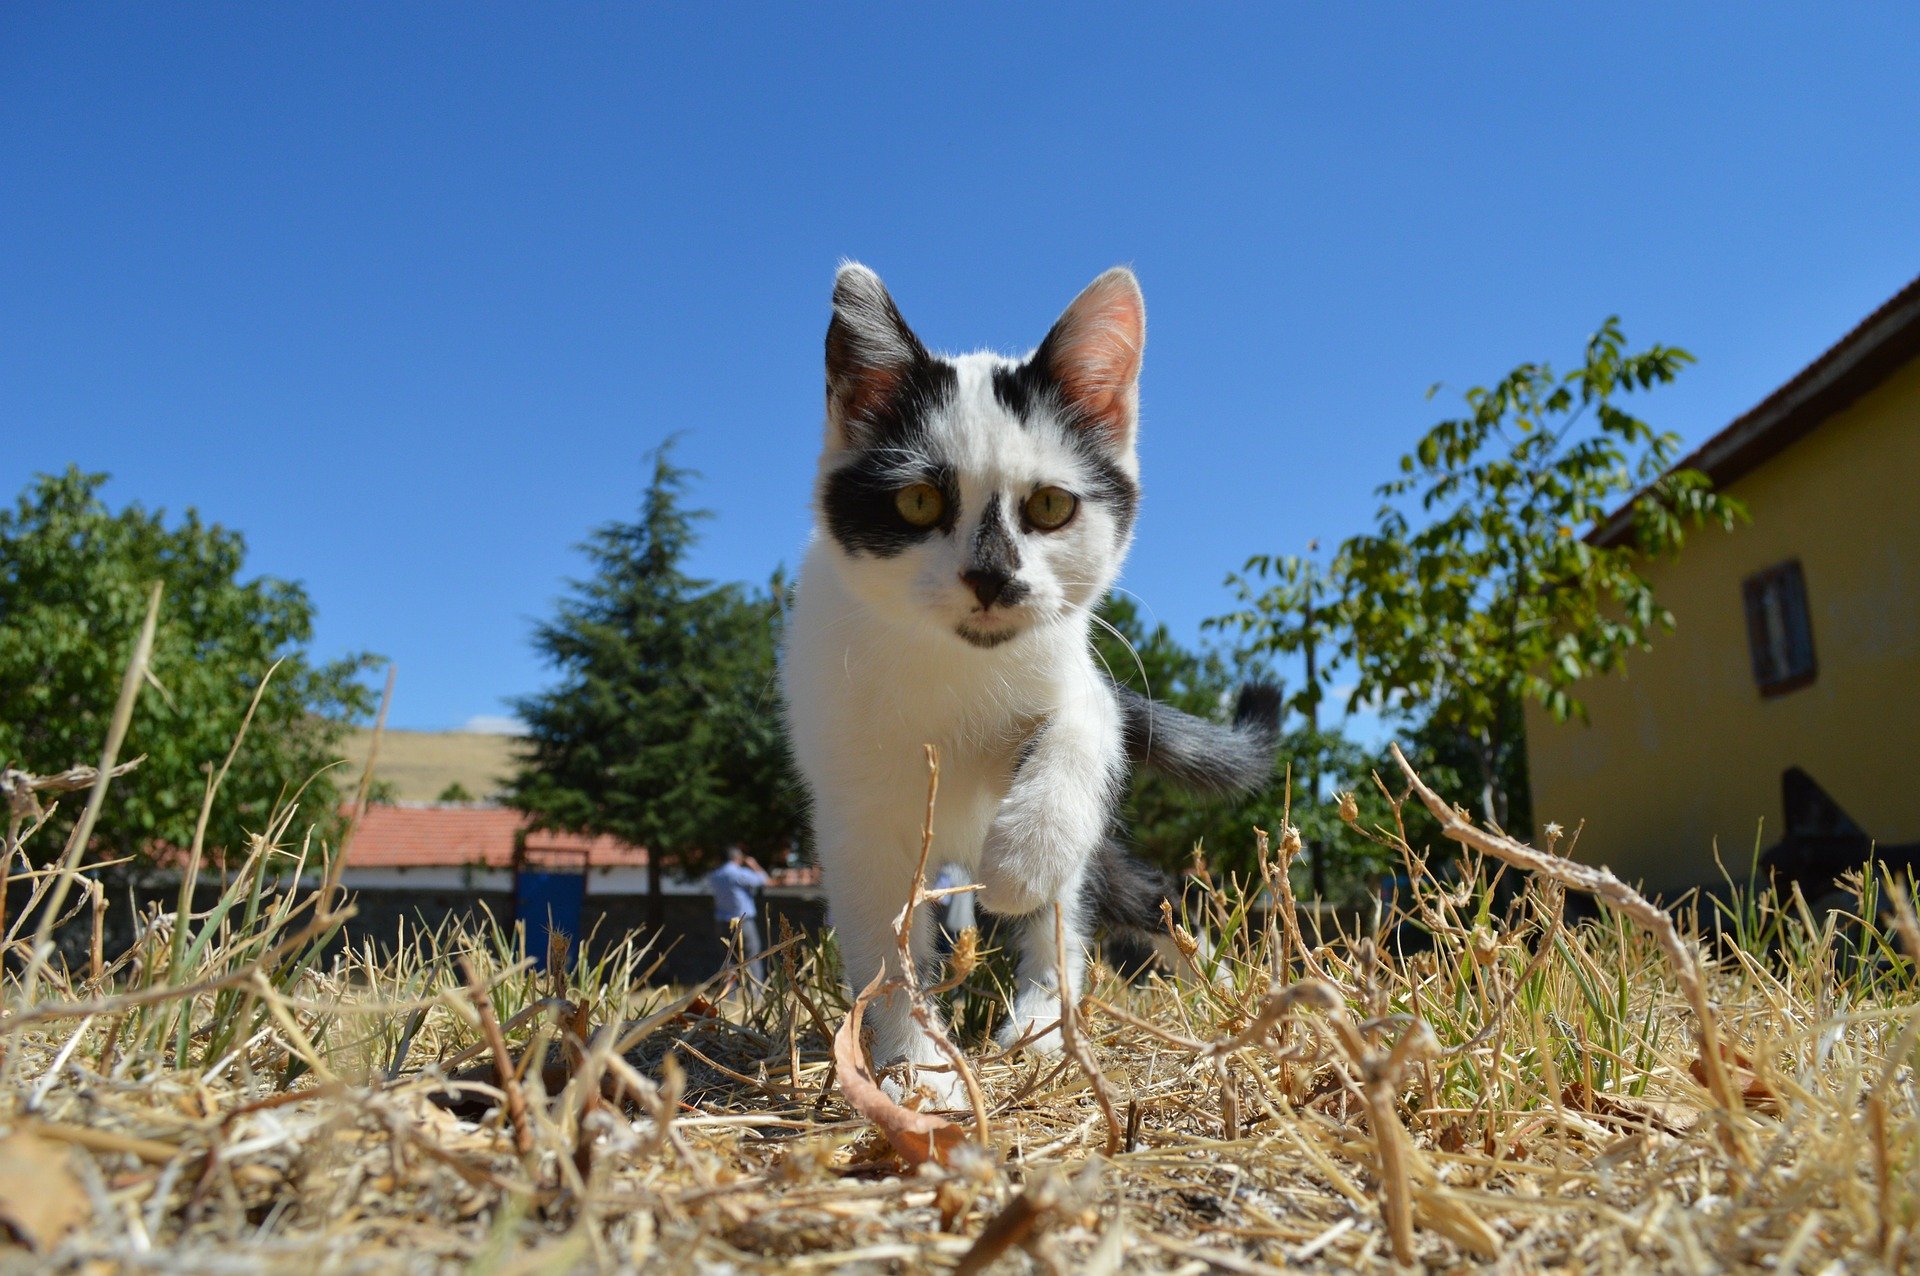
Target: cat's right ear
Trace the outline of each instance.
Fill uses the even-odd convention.
[[[1144,302],[1136,276],[1126,267],[1115,267],[1102,274],[1069,305],[1032,358],[1053,379],[1078,424],[1093,429],[1116,446],[1132,451],[1138,421],[1138,384],[1145,333]]]
[[[866,266],[849,261],[838,269],[833,294],[833,310],[825,345],[828,446],[845,447],[858,443],[862,431],[889,404],[909,373],[930,355],[908,326],[880,278]]]

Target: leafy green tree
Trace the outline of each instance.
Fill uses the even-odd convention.
[[[794,838],[798,807],[791,799],[780,817],[769,813],[773,775],[784,781],[784,754],[779,752],[773,669],[779,600],[690,577],[684,567],[704,512],[683,505],[692,473],[671,463],[671,443],[657,451],[637,521],[602,525],[582,547],[594,568],[536,631],[534,645],[559,676],[557,686],[513,703],[528,731],[508,800],[544,827],[615,837],[648,850],[650,917],[657,926],[662,919],[665,870],[700,871],[733,842]]]
[[[475,800],[472,793],[460,782],[456,780],[448,784],[439,794],[435,801],[443,803],[469,803]]]
[[[154,683],[138,701],[123,754],[145,754],[146,762],[113,786],[95,836],[98,854],[144,856],[163,846],[185,847],[192,836],[210,766],[218,766],[231,747],[251,698],[277,661],[213,813],[206,844],[214,851],[241,852],[280,799],[311,778],[301,802],[317,823],[330,824],[338,804],[339,744],[348,724],[370,710],[372,696],[358,677],[373,661],[368,655],[315,664],[305,649],[312,635],[313,605],[299,584],[266,577],[242,578],[246,545],[240,533],[203,521],[191,508],[175,523],[136,504],[111,512],[98,495],[107,475],[69,469],[36,477],[10,510],[0,509],[0,761],[42,773],[97,759],[153,580],[165,582],[151,664]],[[72,802],[36,845],[45,856],[59,848],[79,805]]]
[[[1264,662],[1276,659],[1298,659],[1303,677],[1285,705],[1306,723],[1290,742],[1289,758],[1295,769],[1296,790],[1315,803],[1308,820],[1316,827],[1310,832],[1297,821],[1309,859],[1311,893],[1325,899],[1335,892],[1331,864],[1347,841],[1346,830],[1320,821],[1317,802],[1330,778],[1349,791],[1357,786],[1360,752],[1341,733],[1320,730],[1320,709],[1339,656],[1338,587],[1317,557],[1256,555],[1226,580],[1241,605],[1238,611],[1204,621],[1203,628],[1239,632],[1241,658]],[[1309,554],[1318,553],[1318,541],[1309,543]]]
[[[1278,657],[1300,659],[1304,675],[1298,689],[1285,703],[1317,726],[1319,710],[1339,656],[1339,587],[1323,564],[1313,557],[1258,555],[1250,557],[1240,572],[1229,574],[1226,582],[1240,604],[1239,610],[1203,622],[1203,629],[1237,631],[1242,638],[1238,649],[1242,657],[1265,661]],[[1318,551],[1318,541],[1309,543],[1309,554]]]
[[[1193,794],[1148,770],[1134,774],[1121,814],[1131,841],[1144,855],[1171,869],[1186,866],[1198,846],[1211,870],[1253,873],[1254,828],[1262,828],[1278,839],[1284,822],[1290,821],[1316,853],[1306,866],[1320,868],[1312,886],[1316,893],[1331,898],[1366,888],[1376,858],[1372,847],[1341,824],[1331,791],[1358,788],[1367,768],[1363,752],[1349,740],[1307,724],[1297,724],[1282,734],[1273,781],[1259,792],[1232,800]],[[1219,719],[1229,712],[1240,684],[1265,672],[1258,662],[1229,663],[1218,651],[1193,651],[1179,644],[1164,625],[1146,626],[1132,600],[1116,595],[1105,601],[1099,614],[1106,626],[1096,628],[1096,651],[1117,682],[1198,716]]]
[[[1522,705],[1531,698],[1558,720],[1585,716],[1573,689],[1580,680],[1620,669],[1625,656],[1674,623],[1640,570],[1649,560],[1677,554],[1690,530],[1711,524],[1730,529],[1745,513],[1737,500],[1714,491],[1706,474],[1672,467],[1680,441],[1624,409],[1622,397],[1670,382],[1692,358],[1683,349],[1658,345],[1629,353],[1618,319],[1610,318],[1588,341],[1582,365],[1561,376],[1544,363],[1523,363],[1492,386],[1466,392],[1467,415],[1437,423],[1400,462],[1401,477],[1382,486],[1375,531],[1344,543],[1333,570],[1343,584],[1340,613],[1356,678],[1354,703],[1377,702],[1464,756],[1486,819],[1505,827],[1515,818],[1523,743],[1519,737]],[[1606,543],[1587,533],[1609,520],[1621,505],[1624,539]]]

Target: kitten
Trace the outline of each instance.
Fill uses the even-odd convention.
[[[1021,362],[983,352],[948,358],[928,352],[873,271],[854,263],[839,269],[826,341],[826,424],[814,500],[816,527],[800,575],[782,666],[788,733],[812,799],[812,826],[847,977],[857,989],[882,968],[898,973],[892,923],[904,902],[920,846],[926,787],[924,742],[938,746],[941,764],[933,862],[957,862],[983,884],[979,905],[1008,919],[1019,976],[1002,1044],[1033,1035],[1060,1015],[1053,904],[1061,905],[1070,994],[1080,994],[1090,925],[1099,923],[1162,938],[1161,907],[1171,883],[1127,853],[1111,833],[1129,762],[1153,765],[1191,786],[1218,792],[1251,789],[1271,777],[1279,711],[1278,692],[1260,685],[1243,690],[1233,728],[1201,721],[1119,688],[1103,673],[1090,644],[1091,613],[1116,578],[1131,538],[1139,496],[1136,436],[1145,303],[1132,272],[1119,267],[1097,278],[1066,310],[1036,350]],[[942,1058],[896,996],[868,1009],[875,1062],[938,1065]],[[915,962],[929,961],[933,926],[922,908],[911,933]],[[943,1106],[960,1100],[951,1071],[921,1075]],[[1044,1031],[1030,1047],[1058,1049],[1057,1034]]]

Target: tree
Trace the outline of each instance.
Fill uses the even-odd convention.
[[[362,655],[316,664],[308,655],[315,609],[299,584],[265,577],[242,580],[246,545],[240,533],[203,521],[191,508],[170,528],[163,513],[133,504],[111,513],[97,494],[108,476],[72,468],[35,478],[11,510],[0,510],[0,762],[48,773],[98,758],[134,639],[143,619],[150,582],[165,583],[151,663],[154,685],[138,700],[124,752],[147,760],[109,791],[109,806],[94,835],[101,854],[139,856],[190,844],[210,766],[218,766],[232,746],[251,697],[273,670],[209,822],[207,846],[214,851],[241,852],[278,802],[307,782],[302,804],[323,827],[332,821],[339,799],[334,779],[344,730],[371,708],[371,693],[358,679],[374,658]],[[60,846],[79,804],[72,803],[37,845],[47,855]]]
[[[1320,731],[1319,711],[1338,658],[1337,588],[1326,568],[1314,557],[1256,555],[1226,581],[1242,605],[1240,610],[1204,621],[1202,628],[1236,630],[1242,635],[1241,659],[1300,658],[1303,676],[1298,689],[1285,704],[1305,720],[1290,754],[1311,806],[1317,806],[1328,776],[1352,777],[1360,761],[1357,749],[1340,734]],[[1302,836],[1309,853],[1313,896],[1326,899],[1331,889],[1330,860],[1346,838],[1344,830],[1331,825]],[[1318,541],[1309,542],[1309,554],[1318,553]]]
[[[1095,631],[1095,653],[1115,682],[1163,703],[1201,717],[1218,718],[1231,700],[1234,675],[1217,653],[1198,653],[1182,647],[1163,624],[1147,628],[1134,601],[1115,593],[1102,602]],[[1133,775],[1122,816],[1132,841],[1143,854],[1170,869],[1186,865],[1197,843],[1208,840],[1217,848],[1231,825],[1222,824],[1224,801],[1196,796],[1151,771],[1139,770]],[[1233,836],[1251,838],[1251,830],[1242,825]]]
[[[684,569],[703,511],[685,509],[683,496],[693,474],[671,463],[671,442],[657,451],[637,522],[602,525],[582,547],[594,569],[535,631],[534,646],[559,675],[557,686],[513,703],[528,731],[508,800],[544,827],[614,837],[647,849],[651,921],[663,921],[663,878],[666,868],[704,869],[729,843],[794,834],[775,817],[769,775],[785,773],[772,697],[778,599],[693,578]],[[786,818],[796,819],[798,809],[789,797]]]
[[[1257,792],[1231,799],[1195,794],[1148,770],[1134,773],[1120,814],[1131,841],[1145,856],[1169,868],[1185,867],[1200,846],[1211,870],[1253,874],[1254,828],[1262,828],[1278,839],[1284,822],[1290,821],[1314,850],[1315,893],[1330,897],[1363,888],[1377,856],[1340,823],[1336,808],[1307,777],[1311,765],[1318,779],[1337,788],[1356,789],[1367,768],[1362,750],[1344,738],[1303,722],[1282,733],[1272,782]],[[1096,651],[1117,682],[1197,716],[1219,719],[1229,711],[1240,684],[1266,674],[1263,665],[1244,656],[1231,664],[1219,651],[1193,651],[1178,644],[1164,624],[1147,628],[1132,600],[1116,595],[1107,599],[1098,614],[1105,625],[1096,628]]]
[[[1672,468],[1679,441],[1623,409],[1621,397],[1670,382],[1692,358],[1681,348],[1657,345],[1630,354],[1618,320],[1611,317],[1588,341],[1582,365],[1562,376],[1543,363],[1523,363],[1492,386],[1466,392],[1467,415],[1437,423],[1400,462],[1401,477],[1382,486],[1375,531],[1344,543],[1333,570],[1342,583],[1340,615],[1356,677],[1353,703],[1377,701],[1434,737],[1450,739],[1469,763],[1486,819],[1504,828],[1514,816],[1522,705],[1537,700],[1557,721],[1585,716],[1573,689],[1581,679],[1621,669],[1625,656],[1674,623],[1640,570],[1647,561],[1679,553],[1689,530],[1712,524],[1730,529],[1745,513],[1738,501],[1715,491],[1700,471]],[[1623,502],[1625,537],[1615,542],[1591,535]]]

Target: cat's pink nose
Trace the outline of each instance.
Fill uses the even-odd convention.
[[[1011,578],[1007,573],[989,569],[971,569],[960,573],[961,579],[972,591],[984,609],[994,605],[1006,590]]]

